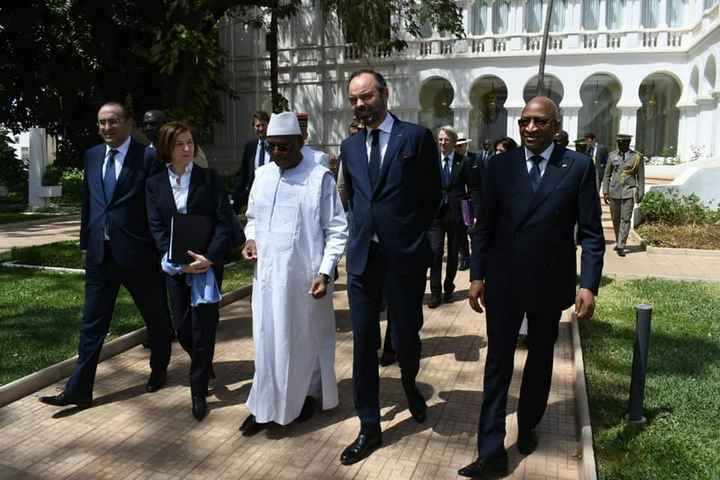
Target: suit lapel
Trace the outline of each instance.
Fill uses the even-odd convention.
[[[377,194],[381,189],[385,179],[387,176],[390,166],[396,155],[398,148],[402,144],[404,129],[400,120],[393,115],[394,121],[386,151],[382,161],[382,164],[379,178],[373,194]],[[391,115],[393,114],[389,113],[387,114]]]
[[[204,176],[197,166],[193,166],[191,173],[188,195],[186,210],[187,208],[187,213],[191,213],[191,206],[194,206],[193,201],[196,195],[196,192],[199,187],[204,184]]]
[[[135,168],[136,159],[138,154],[136,147],[138,146],[133,139],[130,141],[127,152],[123,161],[123,165],[119,174],[113,195],[110,203],[113,203],[118,197],[120,193],[119,192],[127,181],[131,169]],[[144,148],[142,154],[144,159]]]
[[[165,186],[161,190],[165,196],[167,202],[171,207],[172,214],[177,213],[177,207],[174,199],[174,195],[172,189],[171,181],[166,171],[164,177],[161,181],[161,184]]]
[[[556,146],[548,162],[539,187],[533,196],[525,215],[520,223],[524,223],[535,210],[540,206],[550,193],[554,190],[570,169],[574,160],[571,157],[565,158],[565,153],[566,149]]]
[[[451,179],[448,185],[454,185],[457,181],[460,175],[463,158],[461,155],[455,154],[453,157],[453,162],[451,175]]]
[[[357,157],[355,158],[358,164],[357,168],[358,176],[359,174],[358,180],[360,180],[364,189],[372,196],[372,190],[369,178],[369,159],[368,159],[366,142],[367,136],[367,131],[363,132],[359,132],[350,138],[351,146],[348,150],[350,152],[357,152]]]

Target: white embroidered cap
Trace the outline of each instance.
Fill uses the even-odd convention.
[[[282,112],[280,113],[273,113],[268,124],[267,131],[267,136],[287,136],[302,135],[297,117],[294,112]]]

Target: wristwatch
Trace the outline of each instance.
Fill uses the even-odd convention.
[[[319,277],[321,277],[326,285],[327,284],[330,282],[330,276],[326,274],[322,273],[319,273]]]

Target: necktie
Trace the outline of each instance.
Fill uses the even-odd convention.
[[[444,164],[443,165],[443,186],[446,187],[449,185],[450,181],[450,176],[451,172],[450,167],[450,158],[446,156],[443,160]]]
[[[544,160],[542,156],[534,155],[530,159],[533,163],[532,167],[530,171],[530,177],[531,185],[533,192],[537,191],[540,185],[542,179],[540,167],[540,163]]]
[[[370,160],[368,166],[368,171],[371,187],[375,189],[380,173],[380,149],[379,138],[380,130],[376,129],[371,131],[372,139],[370,155]]]
[[[106,203],[109,203],[113,196],[114,191],[117,183],[116,172],[114,160],[119,151],[115,149],[110,150],[103,179],[103,185]]]
[[[260,140],[259,145],[260,152],[259,155],[258,163],[258,167],[263,166],[265,162],[266,148],[266,144],[265,140]]]

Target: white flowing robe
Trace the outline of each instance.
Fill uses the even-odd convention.
[[[319,366],[323,410],[338,406],[338,393],[334,366],[335,352],[335,320],[332,300],[333,282],[328,283],[326,296],[316,300],[308,293],[313,279],[321,272],[333,278],[337,263],[344,252],[347,239],[347,222],[331,172],[308,157],[294,168],[282,171],[272,162],[257,169],[249,197],[245,234],[248,240],[256,240],[257,260],[252,291],[253,336],[255,351],[255,373],[247,406],[258,422],[274,422],[284,425],[293,421],[300,413],[306,397],[309,393],[313,373]]]

